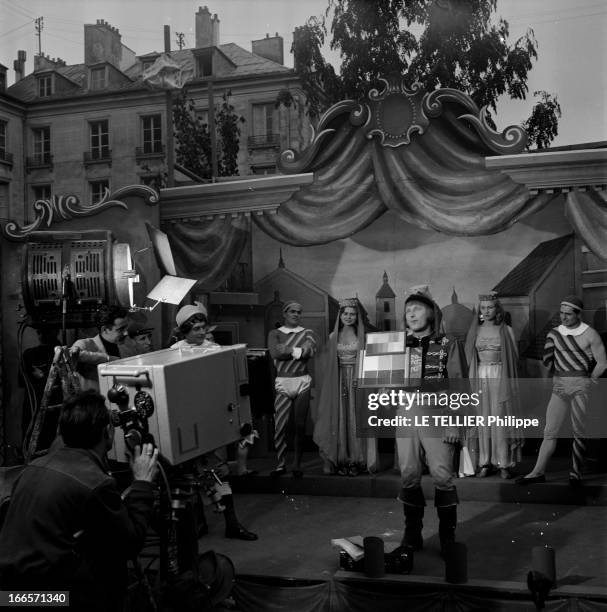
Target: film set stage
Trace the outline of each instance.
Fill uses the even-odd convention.
[[[193,108],[204,109],[213,134],[221,78],[298,79],[283,65],[281,36],[253,41],[253,53],[219,41],[219,20],[204,7],[196,15],[196,48],[171,52],[169,28],[165,54],[133,55],[131,67],[119,66],[110,55],[121,46],[118,30],[102,20],[85,26],[86,70],[96,67],[93,49],[132,107],[112,125],[142,120],[143,134],[165,134],[156,151],[137,151],[139,158],[159,161],[157,183],[135,184],[143,174],[117,174],[95,204],[87,204],[67,178],[37,199],[32,210],[3,221],[0,268],[1,325],[0,372],[0,588],[1,594],[70,591],[73,609],[286,611],[323,610],[607,610],[607,422],[602,405],[607,389],[607,207],[607,149],[603,143],[528,151],[528,132],[516,125],[497,132],[489,115],[465,92],[446,87],[429,90],[394,73],[369,83],[361,100],[341,99],[310,124],[301,90],[290,107],[263,100],[265,124],[275,118],[278,132],[269,144],[252,129],[242,149],[251,172],[217,178],[217,159],[210,160],[208,181],[175,158],[179,90],[187,80]],[[109,488],[116,529],[130,543],[119,564],[126,565],[123,584],[96,577],[95,563],[113,558],[115,541],[82,518],[90,501],[53,531],[51,501],[40,501],[29,538],[11,526],[29,524],[22,509],[36,497],[33,483],[57,500],[70,486],[100,503],[99,486]],[[21,116],[23,132],[48,120],[56,131],[68,128],[65,112],[28,119],[24,88],[41,76],[36,72],[0,92],[0,116]],[[37,64],[78,99],[77,69],[42,55]],[[61,545],[88,568],[57,577],[48,549]],[[87,422],[96,433],[90,444],[76,445],[73,431]],[[20,551],[19,536],[32,551],[8,560],[8,550]],[[77,118],[90,125],[92,111],[84,104]],[[87,159],[91,177],[104,159]],[[244,88],[235,105],[258,95]],[[93,403],[106,402],[93,419]]]

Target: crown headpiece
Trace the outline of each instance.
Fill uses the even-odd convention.
[[[499,298],[498,294],[495,290],[485,294],[480,294],[478,297],[479,301],[497,301]]]
[[[347,298],[339,300],[339,307],[342,308],[349,307],[358,308],[358,302],[357,298]]]

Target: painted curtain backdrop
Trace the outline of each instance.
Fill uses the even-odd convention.
[[[192,220],[163,224],[162,229],[167,234],[175,262],[178,276],[197,279],[196,289],[200,292],[213,291],[227,279],[236,263],[239,259],[247,242],[250,231],[250,219],[244,216],[233,218],[229,217],[216,217],[210,220]]]

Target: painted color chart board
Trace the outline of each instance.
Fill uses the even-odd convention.
[[[402,387],[416,385],[421,378],[422,362],[422,349],[405,347],[406,332],[379,332],[367,334],[365,349],[359,351],[358,362],[358,384],[360,388],[377,387]]]

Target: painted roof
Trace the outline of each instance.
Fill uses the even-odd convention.
[[[503,278],[493,289],[497,292],[500,297],[525,296],[530,295],[546,272],[555,265],[573,241],[573,235],[571,234],[541,243]]]

